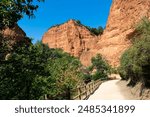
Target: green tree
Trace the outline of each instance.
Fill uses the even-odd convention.
[[[81,80],[82,82],[82,75],[79,69],[81,66],[79,60],[60,50],[56,49],[49,49],[48,45],[43,45],[40,41],[34,45],[25,45],[21,47],[15,48],[17,49],[13,51],[8,58],[1,61],[0,68],[0,99],[54,99],[70,99],[71,93],[70,95],[70,90],[76,87]]]
[[[89,31],[95,35],[98,35],[96,36],[103,34],[103,29],[104,31],[103,27],[99,26],[98,28],[91,28],[90,26],[86,26],[82,24],[80,20],[76,20],[76,22],[80,25],[85,26]]]
[[[33,17],[34,15],[34,11],[37,10],[38,6],[39,5],[35,5],[33,2],[36,0],[2,0],[0,2],[0,28],[2,29],[8,26],[8,27],[12,26],[16,23],[22,18],[23,18],[24,15],[28,15],[26,16]],[[38,2],[45,1],[43,0],[37,0]]]
[[[79,84],[82,80],[82,74],[79,70],[79,69],[81,66],[79,60],[69,55],[70,54],[63,53],[59,51],[54,51],[59,53],[54,53],[56,54],[62,54],[60,55],[56,55],[59,57],[57,58],[52,59],[52,63],[51,60],[48,65],[48,68],[50,72],[51,76],[50,77],[55,80],[54,81],[53,87],[48,91],[48,98],[51,99],[70,99],[71,97],[71,93],[70,95],[71,90],[75,88],[75,87],[79,85]]]
[[[101,35],[103,33],[103,29],[100,25],[98,28],[94,28],[88,27],[88,28],[93,34],[97,35]]]
[[[80,20],[76,20],[76,21],[79,25],[83,25],[82,24]]]
[[[149,87],[150,85],[150,71],[149,73],[150,65],[150,32],[150,21],[147,19],[143,19],[137,26],[135,31],[131,38],[134,45],[127,50],[125,52],[122,56],[121,59],[121,65],[119,69],[120,75],[121,75],[123,79],[130,80],[130,83],[127,85],[133,86],[138,82],[142,82],[144,86]]]
[[[7,52],[8,52],[8,43],[7,45],[8,42],[6,38],[5,39],[1,33],[0,34],[0,48],[1,46],[0,51],[0,60],[4,60],[5,57]]]
[[[95,58],[94,56],[91,60],[92,64],[92,66],[90,66],[90,69],[93,70],[95,69],[96,70],[95,75],[94,73],[92,77],[94,80],[101,79],[107,79],[107,75],[108,75],[110,71],[110,67],[108,63],[107,64],[106,60],[104,60],[100,54],[97,54]]]
[[[12,53],[11,54],[8,59],[1,62],[0,69],[0,99],[40,99],[45,93],[44,87],[47,85],[43,84],[46,82],[47,78],[50,74],[49,73],[45,68],[46,68],[47,62],[49,58],[51,53],[50,49],[46,46],[41,44],[37,44],[34,46],[35,45],[30,45],[28,48],[25,44],[23,47],[19,47]]]

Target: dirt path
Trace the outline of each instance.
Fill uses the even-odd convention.
[[[131,93],[129,88],[127,87],[126,86],[126,82],[124,81],[122,81],[119,79],[115,80],[112,80],[102,83],[100,87],[96,90],[94,94],[89,97],[89,100],[102,100],[100,99],[105,100],[128,100],[135,99]]]

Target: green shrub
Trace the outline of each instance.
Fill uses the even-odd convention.
[[[0,99],[27,99],[25,100],[32,99],[45,99],[45,95],[48,99],[69,99],[70,97],[69,91],[77,85],[80,80],[82,80],[82,76],[79,70],[80,65],[81,65],[79,61],[75,58],[67,54],[60,50],[54,49],[49,49],[49,47],[38,42],[34,45],[18,47],[15,51],[12,52],[7,60],[5,60],[1,61],[0,68]]]
[[[70,99],[70,94],[69,96],[70,91],[80,84],[80,83],[82,79],[82,74],[79,70],[79,69],[81,66],[79,60],[74,57],[73,57],[66,53],[62,53],[61,52],[62,56],[58,58],[52,59],[52,61],[49,61],[48,65],[48,69],[49,69],[51,75],[48,77],[55,80],[52,88],[48,90],[48,95],[50,98],[51,99]],[[60,52],[59,53],[60,55]]]
[[[95,72],[92,76],[92,80],[99,80],[97,79],[103,80],[107,80],[108,78],[106,74],[102,73],[99,71]]]
[[[85,26],[90,32],[98,36],[98,35],[102,35],[103,34],[103,30],[105,30],[100,26],[97,28],[92,28],[88,26]]]
[[[98,28],[93,28],[89,26],[83,25],[80,20],[76,20],[76,21],[78,24],[79,25],[86,27],[91,33],[98,36],[98,35],[102,35],[104,30],[103,27],[99,26]]]
[[[84,83],[86,84],[90,82],[91,82],[92,75],[84,73],[83,76]]]
[[[90,69],[91,71],[96,70],[94,74],[92,74],[92,78],[93,80],[102,79],[107,79],[108,75],[110,72],[110,67],[108,63],[102,58],[100,54],[97,54],[95,58],[94,56],[91,60],[92,64],[90,67]]]
[[[146,20],[144,19],[141,23],[140,21],[140,25],[137,26],[135,35],[133,35],[133,46],[131,47],[122,55],[121,60],[121,65],[119,69],[120,74],[122,78],[127,80],[130,79],[130,81],[129,85],[130,85],[134,86],[136,83],[140,81],[143,82],[144,86],[150,86],[150,71],[149,73],[150,65],[150,31],[150,21],[146,19]]]
[[[38,45],[32,46],[34,45],[32,45],[28,47],[25,45],[22,47],[18,47],[15,51],[11,53],[8,59],[1,62],[0,69],[0,99],[39,99],[41,95],[45,94],[44,93],[43,90],[41,90],[44,86],[39,85],[39,87],[37,83],[34,82],[42,83],[47,76],[49,76],[48,72],[45,69],[46,64],[49,56],[47,56],[47,54],[49,50],[49,48],[44,46],[38,47]],[[39,93],[34,93],[37,92]]]
[[[37,0],[35,3],[35,0],[34,1],[32,0],[1,0],[0,3],[0,29],[2,29],[6,27],[10,27],[13,26],[25,15],[29,16],[29,18],[34,17],[34,10],[35,12],[38,8],[38,4],[37,6],[36,2],[42,2],[45,0]]]

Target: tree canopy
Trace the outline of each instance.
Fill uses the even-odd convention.
[[[70,99],[71,97],[70,90],[76,87],[78,83],[82,82],[82,74],[79,70],[81,66],[81,64],[78,59],[58,49],[51,49],[46,45],[42,44],[40,41],[35,44],[23,42],[27,39],[19,39],[23,41],[15,42],[16,43],[12,44],[12,40],[16,40],[9,37],[4,37],[0,30],[0,44],[1,48],[0,49],[0,99],[21,99],[19,100],[26,99],[26,100],[33,99]],[[35,4],[35,0],[0,0],[0,29],[4,29],[7,27],[12,27],[25,15],[29,16],[29,18],[34,16],[34,12],[39,7]],[[45,0],[36,0],[40,2]]]
[[[2,61],[1,60],[0,71],[0,99],[54,99],[69,99],[70,97],[69,91],[74,88],[78,85],[78,83],[82,81],[82,75],[79,69],[81,65],[79,61],[75,58],[66,53],[65,54],[62,50],[54,49],[49,49],[49,47],[39,42],[34,45],[27,46],[25,45],[21,47],[19,47],[8,56],[8,58]]]
[[[86,74],[84,75],[85,79],[86,80],[90,80],[88,79],[93,80],[99,80],[97,79],[106,80],[108,77],[109,72],[110,74],[110,68],[111,68],[105,59],[104,60],[100,54],[98,54],[94,57],[92,57],[91,61],[92,65],[87,68],[89,69],[87,69],[90,73],[91,74]]]
[[[150,67],[150,22],[149,20],[144,18],[137,26],[135,31],[131,38],[134,45],[127,50],[125,52],[122,56],[121,58],[121,62],[120,71],[119,71],[122,78],[127,80],[130,79],[130,81],[129,85],[133,86],[138,82],[142,82],[145,87],[148,86],[150,86],[150,71],[149,73]]]
[[[12,26],[16,23],[22,18],[23,18],[24,15],[26,15],[30,17],[33,17],[34,15],[34,11],[38,9],[38,5],[37,5],[34,3],[36,0],[1,0],[0,3],[0,29],[1,29],[8,26],[8,27]],[[39,2],[45,1],[43,0],[37,0]]]
[[[89,31],[96,35],[97,35],[97,36],[102,34],[104,29],[100,26],[97,28],[92,28],[88,26],[86,26]]]

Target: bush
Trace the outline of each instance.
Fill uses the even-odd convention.
[[[38,42],[34,45],[18,47],[16,50],[11,53],[7,60],[5,60],[1,61],[0,70],[0,99],[27,99],[25,100],[32,99],[45,99],[46,96],[47,98],[48,99],[69,99],[70,97],[70,89],[75,87],[82,77],[82,76],[79,71],[80,63],[77,59],[59,50],[55,49],[49,49],[49,47]]]
[[[140,21],[140,25],[137,26],[135,35],[133,35],[133,46],[131,47],[122,55],[121,60],[121,65],[119,69],[120,74],[122,78],[127,80],[130,79],[130,81],[129,85],[134,86],[137,82],[141,81],[146,87],[150,86],[150,71],[149,73],[150,65],[150,31],[150,21],[146,19],[146,20],[144,19],[141,23]]]
[[[51,75],[48,77],[54,80],[54,82],[53,86],[48,92],[48,97],[51,99],[70,99],[71,97],[70,91],[80,84],[80,83],[82,79],[82,74],[79,70],[79,69],[81,66],[79,60],[73,57],[68,54],[64,53],[60,53],[63,55],[61,57],[54,59],[53,58],[51,62],[50,60],[48,64],[48,68],[49,70]]]
[[[0,3],[0,30],[6,27],[10,27],[13,26],[25,15],[29,16],[29,18],[34,17],[34,11],[38,9],[38,5],[35,4],[36,2],[32,0],[1,0]],[[36,0],[39,2],[45,1],[43,0]]]
[[[95,58],[94,56],[91,60],[92,64],[90,67],[90,68],[92,72],[95,68],[96,72],[92,75],[92,77],[93,80],[102,79],[108,79],[108,75],[110,71],[110,67],[108,63],[102,58],[100,54],[97,54]]]
[[[106,76],[107,75],[102,73],[98,71],[96,72],[92,75],[92,80],[99,80],[97,79],[103,80],[107,80],[109,78]]]
[[[44,86],[39,85],[46,79],[46,77],[50,75],[45,69],[46,64],[49,56],[47,56],[49,49],[49,48],[44,46],[44,45],[39,46],[37,45],[34,46],[32,45],[28,47],[28,46],[25,45],[21,47],[18,47],[15,51],[11,53],[8,59],[1,62],[0,71],[0,99],[38,99],[44,94],[44,90],[42,90],[42,89]]]
[[[92,33],[98,36],[98,35],[102,35],[103,34],[103,30],[105,30],[100,26],[97,28],[92,28],[88,26],[85,27]]]
[[[85,84],[89,83],[90,81],[91,83],[91,78],[93,77],[89,74],[83,74],[83,79]]]
[[[102,35],[104,30],[100,25],[98,28],[91,28],[90,26],[86,26],[82,24],[80,20],[76,20],[77,24],[85,27],[93,34],[99,36],[97,35]]]

